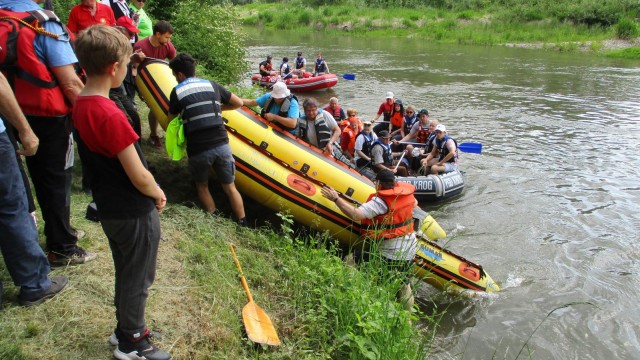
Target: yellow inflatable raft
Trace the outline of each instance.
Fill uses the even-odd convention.
[[[223,112],[233,153],[236,160],[236,186],[241,193],[276,211],[289,211],[298,223],[327,232],[347,246],[357,246],[360,242],[360,224],[345,216],[332,201],[322,197],[320,189],[326,184],[336,189],[348,200],[358,203],[364,202],[375,190],[373,183],[352,169],[337,161],[322,154],[321,150],[310,146],[282,130],[268,124],[266,120],[250,109],[244,108]],[[427,282],[441,289],[488,291],[496,291],[500,289],[480,266],[443,249],[429,240],[444,238],[446,234],[433,218],[424,212],[418,212],[419,226],[419,249],[414,260],[416,273]],[[136,82],[143,98],[164,129],[167,125],[168,97],[176,82],[165,62],[155,60],[141,64]]]

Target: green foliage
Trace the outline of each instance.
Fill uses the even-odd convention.
[[[214,79],[223,84],[231,84],[240,81],[248,69],[248,65],[246,61],[246,51],[243,44],[243,37],[241,33],[234,30],[239,26],[239,16],[235,7],[212,6],[202,6],[201,2],[188,0],[180,3],[172,24],[176,30],[173,36],[172,40],[179,51],[191,54],[206,71],[198,75]]]
[[[638,26],[636,22],[630,19],[623,18],[616,24],[615,29],[616,35],[619,39],[623,39],[628,40],[638,36],[639,31],[638,30]]]
[[[640,47],[634,47],[630,48],[620,50],[612,51],[611,51],[606,54],[607,57],[623,59],[625,59],[640,60]]]

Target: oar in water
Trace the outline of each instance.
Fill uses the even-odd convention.
[[[346,80],[355,80],[356,77],[355,74],[343,74],[340,76]]]
[[[247,295],[248,302],[244,307],[242,311],[243,317],[243,321],[248,338],[255,343],[265,344],[273,346],[280,346],[280,341],[276,331],[268,315],[254,302],[235,252],[235,245],[230,244],[230,247],[234,262],[239,271],[242,285]]]
[[[461,143],[457,146],[459,150],[464,152],[480,154],[482,150],[482,144],[480,143],[466,142],[468,143]],[[399,142],[397,143],[404,144],[408,144],[418,146],[425,146],[427,145],[423,143],[409,142]]]

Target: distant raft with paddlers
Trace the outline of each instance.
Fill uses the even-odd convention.
[[[330,88],[338,84],[338,76],[335,74],[327,74],[315,76],[312,73],[306,72],[303,78],[294,77],[282,80],[280,76],[276,75],[266,76],[262,76],[259,74],[253,74],[251,78],[252,83],[267,87],[271,87],[276,81],[282,81],[286,84],[288,89],[294,92],[300,92],[320,90]]]
[[[361,224],[350,219],[341,212],[335,203],[323,197],[320,190],[326,184],[336,189],[346,199],[356,203],[363,203],[376,190],[372,182],[352,169],[332,158],[325,157],[320,149],[309,145],[286,132],[273,126],[251,109],[244,107],[238,110],[224,111],[223,115],[229,135],[229,142],[236,160],[236,186],[241,193],[276,211],[289,212],[296,221],[308,227],[327,232],[346,246],[361,246]],[[447,235],[431,216],[418,209],[415,214],[420,248],[414,260],[416,271],[425,281],[439,288],[457,291],[466,289],[491,292],[500,290],[498,286],[480,266],[443,249],[431,241]],[[150,61],[140,65],[136,83],[146,103],[157,116],[164,129],[167,123],[168,97],[173,87],[177,84],[166,62]]]

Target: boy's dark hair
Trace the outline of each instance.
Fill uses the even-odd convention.
[[[284,57],[283,60],[284,64],[285,63],[289,61],[288,57]]]
[[[160,20],[154,25],[152,30],[153,34],[158,33],[163,34],[168,33],[173,34],[174,32],[173,28],[169,22],[165,20]]]
[[[184,53],[179,54],[173,59],[169,62],[169,66],[174,73],[181,73],[188,77],[195,77],[196,61],[191,55]]]

